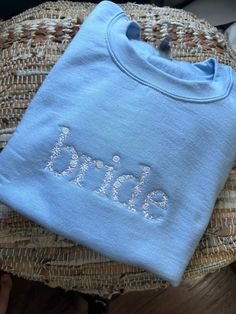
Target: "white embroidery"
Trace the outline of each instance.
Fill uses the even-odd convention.
[[[120,156],[116,155],[114,155],[112,159],[114,163],[115,161],[116,163],[120,161]]]
[[[48,162],[47,163],[46,168],[50,171],[51,171],[57,176],[65,176],[72,172],[77,165],[78,161],[78,155],[76,151],[73,146],[66,145],[65,147],[64,143],[66,138],[68,133],[69,133],[69,128],[65,127],[61,127],[61,133],[53,149],[52,149],[50,158]],[[53,167],[55,161],[61,153],[62,149],[64,149],[70,152],[71,154],[71,158],[70,163],[67,169],[62,171],[62,172],[55,171]]]
[[[113,177],[113,172],[114,168],[109,166],[105,165],[105,168],[109,170],[106,172],[104,180],[101,186],[98,190],[96,190],[94,191],[100,194],[105,195],[106,195],[106,191]]]
[[[112,194],[113,200],[118,201],[119,201],[118,196],[118,191],[122,184],[123,183],[128,180],[132,179],[136,179],[135,178],[134,176],[130,174],[125,174],[127,175],[123,175],[118,178],[113,185],[112,192]]]
[[[99,168],[103,168],[104,166],[103,162],[100,160],[99,159],[96,163],[96,167]]]
[[[144,184],[145,179],[150,171],[151,168],[147,166],[145,166],[143,167],[144,173],[144,175],[142,176],[140,181],[138,185],[136,185],[132,194],[131,198],[128,203],[128,206],[130,210],[136,210],[134,209],[135,207],[135,201],[138,196],[141,192],[141,188]]]
[[[97,161],[97,163],[99,162],[99,165],[96,166],[99,168],[103,168],[103,167],[107,169],[108,171],[106,172],[104,180],[101,186],[98,190],[96,190],[94,191],[100,194],[106,195],[106,190],[108,187],[113,177],[113,172],[114,168],[110,166],[104,165],[104,163],[102,161]],[[112,161],[116,163],[120,161],[120,156],[116,155],[115,154],[112,158]]]
[[[86,158],[85,159],[83,163],[80,168],[80,172],[79,173],[74,180],[70,181],[71,182],[77,185],[82,186],[81,183],[82,180],[83,182],[86,172],[88,171],[89,167],[90,164],[94,163],[94,161],[90,156],[82,155],[82,156]]]
[[[145,201],[142,207],[144,211],[144,217],[150,219],[158,218],[150,214],[149,210],[150,204],[151,203],[157,206],[163,208],[161,209],[166,209],[168,201],[168,199],[167,195],[163,192],[159,190],[156,190],[151,192],[146,196]],[[154,196],[157,195],[161,196],[162,200],[160,201],[154,201],[152,197]]]
[[[112,200],[121,204],[131,211],[144,214],[144,218],[150,220],[156,220],[160,218],[160,216],[153,214],[150,208],[151,204],[160,208],[166,211],[168,204],[168,196],[162,191],[158,189],[150,192],[146,195],[143,206],[137,208],[136,202],[142,193],[144,188],[146,178],[151,172],[151,167],[145,164],[141,165],[143,171],[141,175],[137,177],[130,173],[121,175],[112,183],[113,178],[121,161],[121,157],[118,155],[113,155],[111,162],[114,162],[114,167],[106,164],[101,159],[94,159],[86,154],[82,154],[81,157],[83,161],[76,176],[69,182],[83,188],[83,183],[86,179],[86,174],[92,165],[99,170],[106,170],[103,181],[97,189],[92,191],[103,197],[112,198]],[[51,151],[51,155],[47,163],[45,168],[57,176],[66,176],[74,171],[78,164],[78,154],[74,146],[65,144],[66,137],[70,134],[70,130],[67,126],[60,127],[61,132],[56,142],[54,147]],[[60,172],[54,169],[56,159],[59,157],[63,149],[67,151],[71,154],[71,158],[69,162],[69,166],[67,168]],[[122,186],[126,181],[132,181],[136,184],[132,191],[131,197],[126,204],[126,202],[121,202],[119,198],[119,193]],[[156,196],[162,199],[158,201],[153,199],[155,195]],[[109,188],[111,188],[111,197],[107,193]]]

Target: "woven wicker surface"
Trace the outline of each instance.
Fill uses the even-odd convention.
[[[53,287],[60,286],[66,289],[72,289],[87,293],[97,293],[105,297],[110,297],[114,293],[167,287],[169,283],[138,267],[115,262],[104,256],[55,234],[26,219],[2,204],[0,208],[0,268],[22,277],[42,281]],[[86,17],[97,4],[91,3],[59,2],[44,3],[9,20],[0,22],[0,150],[6,144],[22,117],[29,103],[50,70],[80,27]],[[231,65],[236,70],[236,56],[227,43],[223,34],[203,20],[199,20],[193,15],[181,10],[171,9],[167,7],[159,8],[152,4],[142,5],[134,3],[126,3],[120,5],[131,19],[137,20],[141,26],[141,38],[157,47],[160,40],[168,34],[172,34],[172,54],[175,59],[193,62],[202,60],[213,56],[220,62]],[[184,274],[184,278],[194,278],[219,269],[236,260],[236,163],[225,185],[218,198],[209,224]]]

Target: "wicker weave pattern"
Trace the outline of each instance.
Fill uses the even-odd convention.
[[[45,282],[51,286],[60,286],[66,289],[73,289],[89,293],[98,293],[103,296],[109,297],[115,292],[120,291],[125,292],[135,290],[154,289],[168,286],[168,283],[138,267],[115,262],[104,256],[48,231],[18,214],[4,205],[0,205],[0,262],[1,268],[23,277]],[[27,11],[7,21],[0,23],[0,150],[7,143],[23,115],[29,103],[53,65],[63,52],[68,44],[76,33],[86,17],[97,4],[91,3],[74,3],[58,1],[60,2],[48,2]],[[191,14],[183,11],[167,8],[159,8],[153,5],[140,5],[133,3],[120,4],[132,20],[137,20],[141,26],[141,38],[155,46],[168,34],[172,34],[172,54],[175,59],[193,62],[203,60],[209,57],[213,56],[225,64],[229,64],[236,70],[236,56],[228,45],[224,36],[206,22],[198,19]],[[219,196],[209,225],[185,273],[184,278],[193,278],[221,268],[236,260],[236,163],[224,188]]]

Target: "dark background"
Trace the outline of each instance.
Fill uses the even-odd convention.
[[[41,0],[0,0],[0,19],[5,20],[10,18],[28,9],[47,1]],[[142,1],[138,0],[136,1],[129,1],[130,2],[134,2],[138,4],[144,4],[153,3],[159,6],[168,5],[172,2],[172,3],[177,2],[175,3],[179,3],[173,6],[177,8],[181,8],[185,5],[193,1],[189,0],[177,1],[170,1],[160,0],[156,0]],[[101,1],[92,1],[94,0],[86,1],[80,1],[72,0],[70,1],[77,2],[87,2],[98,3]],[[128,2],[128,1],[118,1],[114,0],[113,2],[117,3],[118,4]]]

